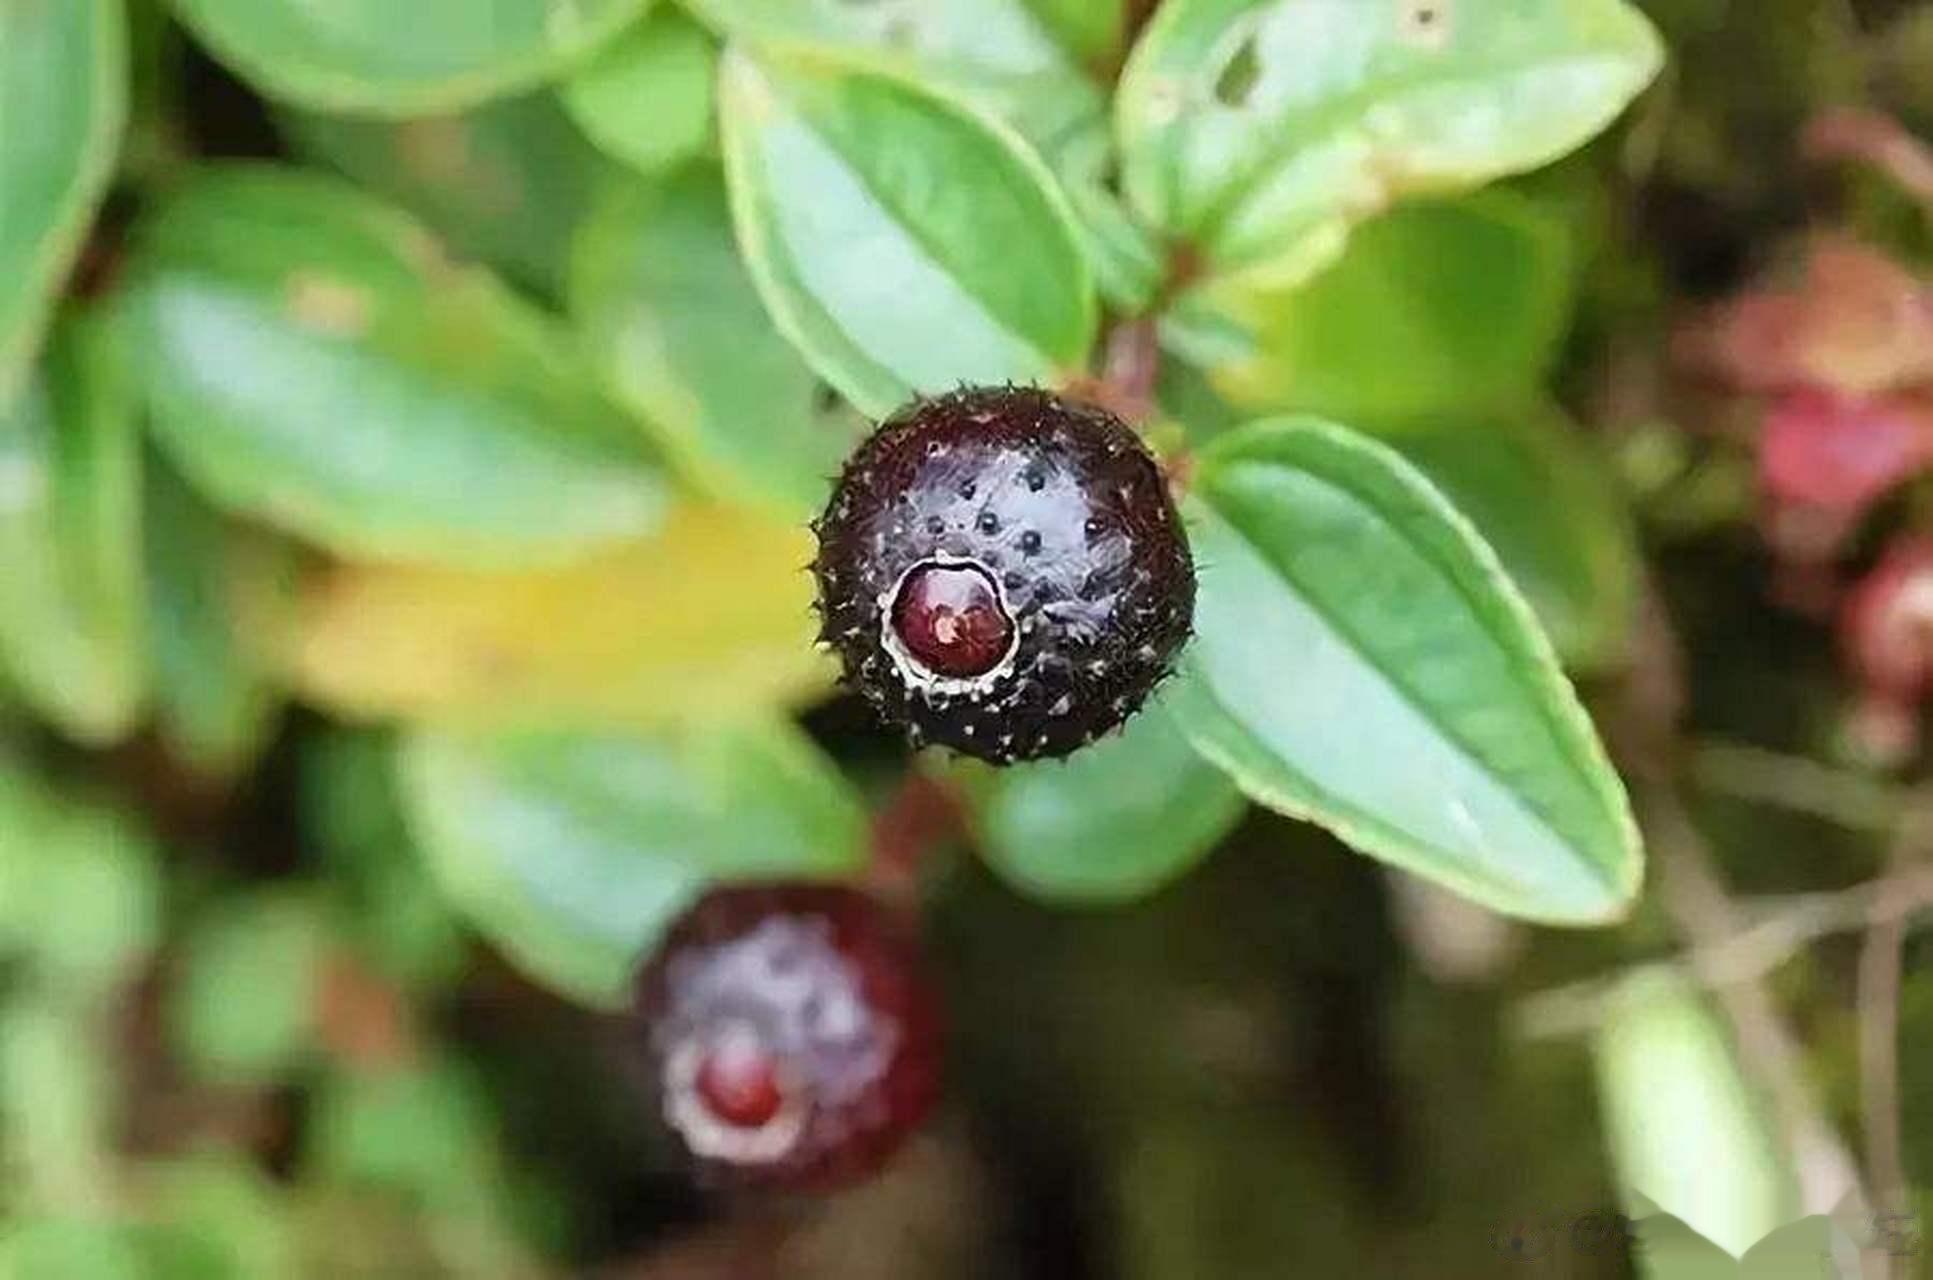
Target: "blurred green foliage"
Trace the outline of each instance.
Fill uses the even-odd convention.
[[[1735,444],[1668,365],[1669,325],[1776,253],[1809,195],[1796,135],[1821,106],[1869,100],[1932,128],[1933,20],[1916,4],[1626,0],[571,0],[0,0],[0,1277],[1105,1276],[1496,1275],[1513,1224],[1535,1220],[1569,1275],[1704,1275],[1803,1208],[1746,1061],[1701,993],[1634,986],[1591,1010],[1596,1039],[1517,1035],[1525,994],[1656,956],[1670,944],[1621,786],[1571,680],[1607,725],[1654,691],[1654,611],[1670,608],[1684,633],[1690,729],[1826,757],[1841,690],[1822,629],[1767,610]],[[1001,771],[906,756],[838,699],[812,633],[808,519],[869,420],[958,382],[1037,382],[1134,401],[1159,372],[1146,430],[1179,478],[1204,580],[1196,642],[1150,712],[1074,759]],[[621,1016],[632,974],[666,922],[720,878],[907,876],[909,861],[954,1028],[952,1110],[880,1184],[818,1205],[783,1232],[683,1179],[633,1069],[645,1032]],[[1696,793],[1724,868],[1755,895],[1817,894],[1880,872],[1877,840]],[[1780,975],[1833,1120],[1858,1125],[1859,1054],[1844,965],[1822,955]],[[1623,1207],[1690,1222],[1648,1258],[1572,1247],[1572,1221]],[[1858,183],[1831,216],[1923,257],[1933,241],[1900,193]],[[1909,1051],[1900,1088],[1910,1172],[1933,1178],[1933,1063]],[[1909,1049],[1933,1027],[1924,949],[1911,951],[1899,1013]],[[1529,921],[1630,924],[1587,936],[1529,933]],[[1159,371],[1131,367],[1148,331]]]

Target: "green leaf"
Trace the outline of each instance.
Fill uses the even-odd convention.
[[[656,526],[664,505],[661,483],[632,424],[594,391],[561,332],[484,273],[451,265],[421,228],[334,179],[257,166],[208,171],[178,190],[146,228],[137,255],[132,306],[158,440],[191,481],[215,500],[352,556],[489,566],[557,563]]]
[[[132,728],[147,694],[141,566],[141,444],[122,333],[106,313],[73,315],[59,330],[43,369],[9,410],[0,410],[0,566],[0,662],[25,698],[68,735],[92,745],[116,741]]]
[[[0,1123],[7,1137],[10,1222],[20,1201],[69,1212],[82,1212],[101,1203],[109,1191],[113,1088],[106,1045],[94,1029],[92,1015],[37,994],[10,1000],[0,1012]],[[55,1268],[44,1271],[0,1270],[10,1280],[72,1274]],[[11,1240],[0,1246],[0,1258],[19,1268],[19,1246]]]
[[[627,998],[631,975],[664,926],[714,878],[835,875],[852,869],[864,851],[864,817],[855,795],[830,763],[790,724],[707,726],[654,737],[595,734],[530,733],[489,737],[423,731],[406,740],[399,762],[406,813],[446,895],[512,957],[538,977],[587,1002],[616,1005]]]
[[[150,457],[146,471],[146,540],[148,631],[155,677],[154,699],[159,731],[171,750],[194,769],[219,778],[241,773],[268,744],[283,702],[262,659],[244,639],[237,601],[253,579],[279,576],[286,549],[254,533],[232,525],[209,507],[160,458]]]
[[[495,1161],[492,1104],[481,1083],[458,1061],[436,1061],[416,1068],[373,1075],[343,1075],[332,1078],[319,1093],[309,1158],[323,1177],[400,1191],[427,1202],[434,1212],[447,1212],[472,1198]]]
[[[1102,296],[1118,311],[1137,315],[1154,308],[1170,270],[1162,244],[1135,219],[1113,187],[1114,155],[1105,129],[1069,139],[1051,155],[1051,164],[1073,216],[1077,238]]]
[[[4,1280],[40,1280],[44,1277],[62,1277],[68,1280],[154,1280],[134,1233],[119,1223],[76,1216],[18,1216],[11,1216],[0,1236],[0,1277]]]
[[[119,811],[43,788],[35,778],[0,761],[0,950],[24,959],[30,971],[54,994],[86,1002],[127,980],[151,953],[159,928],[159,877],[154,848],[147,835]]]
[[[1408,193],[1464,189],[1554,160],[1598,133],[1656,75],[1663,52],[1648,21],[1620,0],[1172,0],[1156,13],[1123,73],[1115,114],[1126,188],[1136,208],[1153,224],[1195,246],[1214,273],[1251,272],[1290,280],[1335,254],[1351,226]]]
[[[1606,1128],[1618,1172],[1629,1188],[1738,1258],[1797,1213],[1795,1184],[1782,1163],[1762,1106],[1742,1074],[1724,1031],[1696,993],[1674,977],[1634,980],[1618,994],[1594,1039]]]
[[[1483,414],[1432,418],[1383,437],[1435,483],[1494,548],[1513,582],[1523,591],[1561,657],[1574,669],[1597,669],[1617,663],[1623,655],[1636,608],[1640,554],[1632,521],[1622,502],[1609,464],[1554,405],[1535,404]]]
[[[191,1156],[143,1173],[144,1203],[153,1205],[154,1221],[146,1241],[154,1259],[147,1280],[241,1280],[298,1274],[294,1235],[274,1184],[241,1152],[208,1152]]]
[[[343,932],[357,942],[359,955],[385,976],[414,987],[439,987],[461,977],[467,957],[466,939],[408,831],[394,768],[394,744],[386,733],[334,731],[307,741],[301,763],[301,825],[324,855],[329,881],[345,908]]]
[[[0,133],[7,139],[0,155],[0,311],[0,410],[15,397],[51,317],[54,301],[78,255],[94,211],[110,182],[126,119],[127,31],[121,0],[64,0],[36,3],[13,1],[0,6]]]
[[[724,142],[737,235],[755,280],[779,327],[824,377],[869,415],[884,416],[919,392],[934,393],[964,382],[1054,383],[1083,363],[1098,323],[1092,285],[1063,203],[1040,161],[998,123],[892,76],[812,57],[762,63],[736,49],[727,52],[722,75]]]
[[[327,919],[311,892],[299,889],[272,889],[219,899],[209,914],[198,922],[185,944],[181,969],[169,1010],[174,1043],[197,1073],[212,1080],[258,1083],[279,1079],[300,1065],[316,1044],[318,1005],[329,941]]]
[[[704,29],[676,9],[660,9],[605,48],[560,88],[563,103],[587,136],[606,153],[648,175],[660,175],[711,147],[716,104],[717,48]]]
[[[1151,893],[1181,875],[1218,843],[1245,811],[1246,801],[1232,781],[1194,751],[1166,708],[1157,701],[1121,731],[1062,761],[1036,763],[999,771],[979,805],[975,830],[989,864],[1020,890],[1043,900],[1073,903],[1120,902]]]
[[[1102,122],[1102,96],[1049,24],[1023,0],[893,0],[856,4],[848,0],[694,0],[693,9],[717,30],[745,44],[767,50],[812,49],[835,53],[843,60],[864,63],[922,84],[931,84],[998,115],[1046,151],[1070,135]]]
[[[661,183],[629,183],[614,189],[578,245],[571,293],[572,311],[615,392],[655,428],[664,447],[704,486],[725,496],[764,503],[790,519],[815,514],[824,502],[828,481],[857,442],[865,423],[842,406],[826,404],[821,384],[795,350],[773,328],[732,240],[724,186],[714,169],[690,165]]]
[[[1642,859],[1627,800],[1578,701],[1533,618],[1486,545],[1437,492],[1387,448],[1315,420],[1271,420],[1240,429],[1203,451],[1188,509],[1201,576],[1196,635],[1169,703],[1192,742],[1262,804],[1322,824],[1363,851],[1440,882],[1502,912],[1553,923],[1594,924],[1620,917],[1638,889]]]
[[[467,1062],[433,1055],[428,1061],[381,1073],[337,1073],[317,1090],[304,1159],[307,1180],[386,1192],[424,1215],[445,1266],[428,1268],[437,1274],[519,1276],[540,1274],[541,1268],[518,1237],[519,1216],[498,1139],[493,1097]],[[380,1269],[394,1259],[366,1253]]]
[[[1087,64],[1104,66],[1109,58],[1115,56],[1123,41],[1129,9],[1127,5],[1094,3],[1090,0],[1024,0],[1026,6],[1071,54]]]
[[[1296,411],[1372,423],[1523,399],[1544,380],[1569,323],[1575,262],[1568,230],[1555,213],[1510,190],[1490,190],[1457,199],[1407,203],[1361,227],[1337,263],[1292,290],[1219,290],[1211,302],[1251,334],[1252,350],[1209,371],[1218,390],[1250,411]]]
[[[442,0],[350,0],[319,6],[306,0],[175,0],[175,12],[211,50],[270,96],[318,109],[397,117],[458,110],[548,80],[578,58],[615,35],[643,12],[648,0]]]
[[[464,113],[429,116],[394,122],[287,111],[277,117],[297,154],[322,163],[415,215],[459,252],[497,268],[514,281],[550,297],[562,292],[569,240],[589,210],[594,192],[613,167],[583,136],[550,93],[539,93],[491,102]]]

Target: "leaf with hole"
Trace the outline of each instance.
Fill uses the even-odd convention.
[[[560,88],[562,102],[584,133],[607,154],[646,175],[659,175],[710,149],[715,116],[718,50],[706,31],[679,10],[663,7],[599,52],[598,56],[580,68]]]
[[[1001,770],[988,781],[976,807],[975,829],[980,847],[995,870],[1022,892],[1046,901],[1095,904],[1129,900],[1153,892],[1184,873],[1235,825],[1247,803],[1231,779],[1197,754],[1158,700],[1116,733],[1062,761],[1040,762]]]
[[[710,725],[654,736],[542,732],[487,736],[420,731],[406,740],[398,757],[404,803],[413,830],[447,898],[534,976],[586,1001],[616,1006],[628,998],[631,975],[664,927],[715,878],[819,877],[851,872],[864,853],[865,821],[859,802],[831,762],[789,723],[756,721],[738,725]]]
[[[108,312],[75,312],[59,326],[47,359],[9,410],[0,410],[0,582],[0,664],[26,700],[66,734],[88,744],[106,744],[127,735],[140,715],[149,687],[141,564],[141,442],[123,335]]]
[[[997,122],[892,75],[855,68],[820,56],[759,60],[742,51],[727,51],[722,74],[723,133],[734,220],[747,265],[779,327],[817,371],[865,412],[882,417],[912,397],[968,383],[1055,383],[1082,364],[1098,324],[1092,284],[1065,206],[1041,162]]]
[[[286,169],[247,167],[205,171],[175,191],[144,229],[133,263],[131,311],[157,440],[186,476],[214,501],[345,554],[462,565],[511,566],[565,562],[655,528],[665,506],[662,479],[633,423],[597,393],[562,330],[481,270],[453,266],[418,225],[337,180]]]
[[[810,535],[801,524],[775,522],[754,510],[680,505],[660,535],[621,546],[564,569],[499,574],[355,562],[322,569],[301,584],[289,614],[253,623],[286,680],[306,698],[346,719],[430,718],[472,726],[553,724],[634,726],[729,716],[797,704],[822,694],[832,684],[830,662],[813,647]]]
[[[1333,257],[1351,226],[1410,193],[1465,189],[1555,160],[1602,130],[1655,75],[1661,62],[1660,41],[1644,17],[1623,0],[1172,0],[1157,12],[1127,64],[1115,105],[1125,188],[1145,219],[1200,251],[1211,274],[1245,273],[1291,281]]]
[[[761,503],[800,520],[822,508],[829,480],[864,432],[865,423],[828,393],[796,350],[775,331],[733,242],[723,184],[713,168],[693,165],[657,183],[628,183],[614,189],[579,238],[572,275],[571,310],[616,395],[644,416],[668,451],[698,482],[723,495]]]
[[[256,85],[265,96],[327,111],[400,117],[458,110],[546,81],[619,32],[643,12],[649,0],[430,0],[339,0],[323,6],[304,0],[174,0],[176,14],[214,54]]]
[[[0,345],[0,409],[14,398],[42,339],[64,280],[80,253],[91,218],[110,181],[126,119],[127,33],[121,0],[44,0],[0,5],[0,129],[6,140],[0,151]]]
[[[1193,743],[1263,805],[1322,824],[1361,850],[1444,884],[1499,911],[1549,923],[1598,924],[1621,917],[1638,891],[1642,855],[1624,791],[1546,640],[1492,552],[1441,495],[1389,449],[1319,420],[1270,420],[1237,430],[1202,451],[1187,510],[1201,577],[1194,638],[1168,703]]]

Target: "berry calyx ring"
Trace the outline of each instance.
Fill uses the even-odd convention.
[[[881,607],[883,641],[905,681],[960,693],[996,682],[1017,655],[1020,632],[1000,583],[977,561],[941,556],[912,565],[900,578]]]
[[[974,388],[916,402],[884,421],[848,462],[815,529],[820,544],[815,562],[822,640],[839,654],[847,683],[918,745],[931,742],[999,764],[1067,754],[1123,724],[1169,672],[1190,633],[1197,583],[1186,536],[1158,465],[1136,433],[1108,411],[1033,388]]]

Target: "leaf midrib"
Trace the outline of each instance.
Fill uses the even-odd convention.
[[[1327,828],[1346,843],[1367,847],[1380,857],[1416,874],[1430,874],[1430,868],[1449,867],[1449,880],[1469,885],[1483,885],[1492,903],[1508,902],[1514,912],[1538,909],[1536,897],[1526,894],[1523,884],[1500,876],[1491,864],[1475,863],[1382,817],[1354,801],[1348,800],[1314,781],[1301,768],[1289,768],[1307,796],[1316,798],[1314,806],[1302,801],[1290,801],[1298,817]],[[1210,681],[1196,678],[1196,694],[1212,704],[1216,713],[1240,733],[1251,751],[1268,758],[1282,759],[1229,701],[1225,700]],[[1529,815],[1561,845],[1570,847],[1560,833],[1549,827],[1540,814],[1531,811]],[[1462,744],[1446,738],[1452,749],[1467,756]],[[1378,832],[1378,839],[1366,838],[1364,832]],[[1238,766],[1230,766],[1231,772],[1242,772]],[[1585,865],[1596,867],[1588,858]]]
[[[1344,622],[1306,587],[1304,580],[1265,549],[1229,511],[1216,506],[1215,513],[1246,542],[1258,558],[1292,587],[1300,600],[1381,677],[1403,701],[1499,787],[1517,799],[1554,836],[1583,856],[1583,861],[1602,874],[1607,888],[1617,892],[1621,883],[1612,868],[1603,866],[1592,852],[1592,843],[1580,842],[1570,823],[1553,814],[1542,799],[1515,788],[1466,732],[1446,725],[1410,681],[1380,658],[1377,649],[1365,643],[1359,629]],[[1578,759],[1572,736],[1541,698],[1532,697],[1536,717],[1555,742],[1563,763],[1591,798],[1601,800],[1589,763]],[[1400,540],[1430,564],[1450,586],[1494,639],[1494,627],[1486,624],[1494,614],[1447,565],[1437,550],[1403,533],[1394,521],[1383,522],[1399,532]],[[1355,487],[1303,465],[1301,472],[1343,493],[1365,510],[1376,514],[1376,506]],[[1505,645],[1512,669],[1519,667],[1520,645]]]
[[[781,92],[789,111],[837,157],[854,180],[942,275],[953,281],[963,295],[971,299],[993,325],[1039,359],[1044,370],[1059,368],[1060,360],[1039,346],[1034,337],[1016,328],[976,283],[954,271],[954,264],[902,203],[880,187],[867,169],[854,163],[840,139],[820,128],[809,112],[794,98]],[[872,79],[938,106],[953,117],[985,131],[987,137],[1011,164],[1026,170],[1025,162],[1012,145],[963,105],[922,88],[913,88],[886,74],[856,72],[853,79]],[[1063,219],[1054,211],[1052,198],[1041,188],[1040,203],[1048,208],[1050,220],[1066,231]],[[1064,260],[1077,263],[1078,251],[1070,236],[1063,235]],[[780,81],[775,77],[769,81],[778,89]],[[889,371],[896,381],[901,380],[897,371]]]

